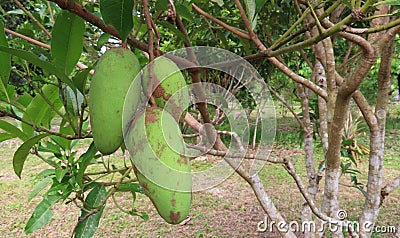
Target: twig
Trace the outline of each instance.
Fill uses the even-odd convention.
[[[203,16],[221,26],[229,31],[230,31],[236,35],[237,35],[245,39],[251,39],[249,35],[246,33],[225,23],[212,16],[193,3],[192,5],[193,9]]]
[[[189,148],[197,150],[203,153],[205,153],[211,155],[218,156],[226,158],[239,159],[255,160],[266,161],[272,163],[276,163],[280,164],[284,163],[283,159],[277,158],[271,158],[267,156],[262,156],[256,155],[253,153],[245,153],[247,154],[241,153],[232,153],[228,151],[217,150],[215,149],[210,149],[204,146],[198,145],[187,144],[186,146]]]
[[[0,110],[0,117],[4,116],[8,116],[17,120],[32,127],[37,132],[42,132],[46,133],[60,137],[70,140],[92,138],[92,136],[89,132],[89,134],[85,134],[80,136],[76,135],[67,135],[57,132],[51,130],[43,127],[40,127],[20,117],[14,113],[10,113],[4,110]]]
[[[46,1],[46,2],[49,12],[51,22],[54,23],[55,21],[54,14],[49,1]]]
[[[13,0],[16,5],[33,21],[47,36],[51,38],[51,34],[50,33],[29,11],[17,0]]]
[[[387,184],[386,186],[382,188],[381,193],[381,204],[380,204],[381,206],[384,200],[389,194],[395,190],[400,187],[400,176],[398,176]]]
[[[274,94],[276,98],[282,102],[289,110],[295,118],[298,123],[302,128],[303,130],[306,129],[306,128],[303,122],[294,110],[284,98],[270,86],[267,84],[268,89]]]
[[[151,15],[149,9],[149,4],[147,0],[142,0],[142,1],[144,8],[144,12],[146,20],[148,35],[148,47],[149,59],[151,63],[154,59],[154,41],[153,28]]]
[[[307,191],[306,188],[302,182],[300,176],[297,174],[293,165],[289,160],[285,159],[284,160],[284,167],[292,177],[293,178],[303,197],[304,198],[314,214],[319,218],[324,221],[328,222],[331,224],[341,227],[345,226],[350,223],[346,220],[337,220],[328,216],[321,212],[319,210],[311,197]],[[354,229],[352,226],[348,226],[345,228],[348,228],[349,232],[353,237],[356,236]]]
[[[42,42],[39,41],[31,38],[27,36],[21,34],[13,31],[9,29],[5,28],[4,29],[5,33],[13,35],[29,42],[49,50],[51,49],[51,46]],[[78,61],[77,66],[81,69],[86,69],[89,67],[85,65],[79,62]],[[92,70],[91,69],[90,74],[93,74],[94,72],[94,70]]]
[[[86,220],[92,215],[100,211],[107,201],[117,190],[117,183],[107,194],[106,196],[101,202],[98,206],[92,208],[94,209],[91,211],[82,218],[80,219],[79,220],[75,226],[71,235],[71,237],[73,237],[77,228],[79,224]],[[118,183],[122,183],[125,177],[129,175],[129,174],[132,170],[132,167],[128,169],[121,178]],[[85,204],[86,206],[88,205],[86,204]]]

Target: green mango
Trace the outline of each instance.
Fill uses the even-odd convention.
[[[134,80],[140,69],[140,65],[136,56],[130,50],[123,48],[112,48],[104,53],[101,57],[98,63],[90,85],[89,94],[89,105],[90,121],[94,142],[96,147],[101,153],[105,155],[113,153],[120,147],[123,142],[123,130],[122,121],[125,97],[129,88],[137,92],[130,95],[137,95],[137,99],[132,98],[130,101],[135,103],[132,106],[132,113],[138,108],[140,101],[141,85],[140,80]]]
[[[163,108],[173,116],[176,121],[182,121],[185,114],[184,111],[188,106],[189,102],[188,89],[186,86],[186,82],[184,77],[177,65],[166,57],[158,57],[153,62],[149,63],[144,72],[143,76],[144,86],[147,91],[153,95],[157,106]],[[153,70],[154,74],[148,74],[151,69]]]
[[[145,193],[150,199],[156,208],[160,216],[167,222],[171,224],[178,224],[186,218],[190,211],[192,182],[190,160],[184,154],[184,145],[183,138],[178,125],[174,118],[167,112],[155,107],[151,107],[140,113],[135,119],[128,133],[126,144],[129,151],[131,160],[134,166],[134,171]]]

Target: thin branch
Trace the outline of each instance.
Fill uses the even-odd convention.
[[[16,5],[33,21],[47,36],[51,38],[51,35],[49,31],[34,17],[18,0],[13,0]]]
[[[275,158],[271,158],[268,156],[264,156],[256,155],[253,153],[245,153],[247,154],[241,153],[232,153],[228,151],[217,150],[215,149],[210,149],[205,146],[200,145],[186,144],[188,148],[197,150],[203,153],[210,154],[208,155],[218,156],[226,158],[237,159],[255,160],[266,161],[272,163],[279,164],[283,164],[284,160],[277,157]]]
[[[46,1],[46,4],[48,8],[51,22],[54,23],[55,21],[54,14],[49,1]]]
[[[151,63],[154,59],[154,40],[153,27],[152,20],[149,8],[150,7],[148,1],[146,0],[142,0],[144,7],[144,12],[146,20],[148,35],[148,47],[149,59]]]
[[[203,16],[221,26],[227,30],[230,31],[236,35],[245,39],[251,39],[249,34],[242,31],[223,22],[204,11],[199,7],[195,4],[193,3],[192,5],[193,9]]]
[[[92,136],[89,132],[89,134],[84,134],[80,136],[78,135],[67,135],[42,127],[40,127],[20,117],[14,113],[10,113],[4,110],[0,110],[0,117],[2,117],[7,116],[15,119],[23,123],[32,127],[37,132],[42,132],[46,133],[60,137],[70,140],[81,139],[88,138],[92,138]]]
[[[50,50],[51,49],[50,45],[48,45],[39,41],[36,40],[29,37],[13,31],[9,29],[5,28],[4,29],[5,33],[13,35],[25,40],[29,42],[42,47]]]
[[[29,42],[44,48],[50,50],[51,48],[51,46],[42,42],[39,41],[31,38],[22,34],[16,32],[6,28],[4,28],[5,33],[13,35]],[[89,67],[79,62],[78,61],[77,66],[81,69],[86,69]],[[93,74],[94,72],[94,70],[91,70],[90,73]]]
[[[328,222],[333,225],[336,225],[340,227],[346,227],[351,235],[354,237],[358,237],[354,230],[354,229],[351,225],[349,226],[345,226],[348,224],[352,224],[348,222],[350,221],[344,220],[337,220],[333,218],[328,216],[320,211],[307,191],[305,186],[304,185],[301,180],[301,177],[297,174],[293,165],[289,160],[285,159],[284,160],[284,167],[294,180],[302,195],[311,209],[314,214],[323,221]]]
[[[391,193],[400,187],[400,175],[388,183],[385,187],[382,188],[381,193],[381,204],[380,204],[381,206],[383,202],[386,197]]]
[[[270,86],[267,84],[268,89],[274,94],[276,98],[282,102],[289,110],[295,118],[296,120],[302,128],[304,130],[306,130],[306,128],[303,122],[298,115],[285,99],[277,92]]]

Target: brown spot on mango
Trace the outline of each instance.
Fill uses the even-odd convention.
[[[169,216],[171,223],[175,224],[179,222],[180,220],[180,212],[176,212],[176,213],[172,211],[170,211],[170,216]]]

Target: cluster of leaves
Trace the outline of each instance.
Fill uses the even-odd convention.
[[[101,155],[97,151],[92,143],[82,155],[78,143],[91,136],[88,117],[87,98],[91,68],[77,70],[76,65],[80,59],[89,64],[98,58],[98,48],[86,34],[97,35],[99,31],[87,25],[80,17],[56,7],[50,9],[42,2],[30,1],[36,7],[32,17],[38,22],[36,26],[25,17],[17,27],[13,22],[0,20],[0,29],[11,28],[26,36],[47,42],[39,25],[51,31],[50,51],[16,38],[12,39],[1,30],[0,35],[0,110],[0,114],[5,119],[0,120],[0,142],[15,138],[23,142],[13,155],[13,165],[16,175],[22,176],[25,162],[30,154],[36,155],[50,167],[37,175],[37,183],[29,198],[30,199],[44,191],[43,199],[37,206],[25,227],[25,233],[31,233],[42,227],[50,221],[53,214],[50,208],[59,202],[75,202],[82,211],[74,231],[76,237],[91,237],[96,230],[107,200],[119,191],[131,194],[134,201],[137,193],[142,194],[143,190],[131,175],[132,167],[125,162],[123,166],[106,163]],[[147,219],[147,213],[138,212],[134,207],[129,210],[120,208],[126,213]],[[109,21],[120,19],[125,14],[115,15]],[[12,9],[4,15],[19,13]],[[107,183],[101,178],[112,178]],[[92,6],[93,10],[100,9]],[[51,22],[53,16],[55,21]],[[111,1],[101,1],[106,3]]]

